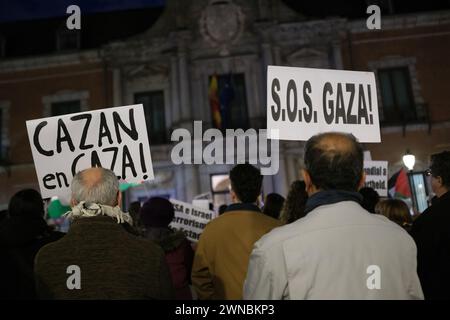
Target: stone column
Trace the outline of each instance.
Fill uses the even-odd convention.
[[[282,64],[281,57],[281,48],[279,46],[275,46],[274,49],[274,61],[275,65],[280,66]]]
[[[341,49],[340,43],[338,41],[334,41],[332,45],[333,54],[334,62],[334,67],[337,69],[341,70],[343,69],[343,65]]]
[[[198,166],[196,165],[189,165],[187,166],[183,166],[184,172],[184,179],[185,197],[185,201],[187,202],[191,202],[195,196],[199,194],[199,175]]]
[[[118,68],[114,68],[113,71],[113,106],[117,107],[122,105],[122,89],[121,74],[121,70]]]
[[[171,57],[170,78],[171,92],[172,122],[172,126],[177,125],[180,120],[181,115],[180,112],[179,89],[179,81],[178,64],[177,57],[173,56]]]
[[[182,52],[178,54],[179,72],[180,86],[180,90],[181,122],[187,122],[191,120],[191,112],[190,89],[190,84],[188,70],[187,60],[186,53]]]
[[[272,52],[272,47],[270,43],[263,43],[262,46],[262,78],[263,80],[261,84],[262,88],[262,96],[260,100],[262,103],[259,104],[259,109],[258,116],[262,117],[264,120],[264,115],[266,114],[266,110],[267,85],[267,67],[268,65],[272,65],[274,64]]]
[[[283,154],[283,149],[280,145],[279,166],[279,170],[277,174],[273,176],[273,188],[274,192],[278,193],[284,197],[286,197],[288,190],[288,186],[286,174],[285,157],[284,152]]]
[[[296,168],[294,159],[295,155],[290,154],[286,156],[286,164],[287,178],[287,182],[289,186],[291,183],[299,178],[299,168]]]
[[[184,201],[186,200],[186,188],[187,190],[184,174],[185,165],[179,165],[175,167],[175,183],[176,193],[177,199]]]

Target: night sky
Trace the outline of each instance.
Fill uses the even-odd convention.
[[[164,6],[166,0],[0,0],[0,23],[5,22],[40,19],[65,16],[67,7],[71,5],[77,5],[81,8],[81,13],[93,13],[106,12],[144,8],[159,7]]]

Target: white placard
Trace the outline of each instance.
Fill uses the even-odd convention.
[[[173,199],[170,199],[170,201],[173,205],[175,210],[175,216],[170,226],[175,229],[183,231],[188,239],[192,241],[197,242],[206,224],[216,217],[216,213],[212,211],[202,208],[193,206],[192,204]]]
[[[152,163],[144,113],[142,104],[140,104],[71,114],[27,121],[26,124],[31,148],[42,197],[47,198],[55,196],[66,200],[70,195],[70,185],[75,173],[94,166],[99,166],[113,170],[122,182],[137,183],[154,178]]]
[[[321,69],[268,66],[267,81],[267,127],[270,139],[276,139],[271,134],[271,129],[279,129],[279,140],[294,140],[305,141],[315,134],[333,131],[351,133],[362,142],[381,142],[375,77],[373,72],[362,72]]]
[[[366,174],[366,178],[365,187],[369,187],[376,190],[380,196],[384,197],[388,197],[388,161],[364,161],[364,170]]]

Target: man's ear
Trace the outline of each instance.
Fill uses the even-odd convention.
[[[305,190],[308,194],[312,192],[313,186],[311,178],[309,174],[305,169],[301,169],[301,173],[304,181],[305,183]]]
[[[122,194],[119,190],[117,196],[117,203],[116,205],[120,207],[121,207],[122,201]]]
[[[363,187],[364,187],[366,179],[366,174],[363,170],[362,176],[361,174],[361,178],[358,185],[358,190],[362,188]]]
[[[230,194],[232,202],[234,203],[238,201],[239,201],[237,196],[233,189],[230,189]]]
[[[436,179],[439,185],[439,187],[442,187],[443,185],[443,181],[441,176],[437,176]]]
[[[71,198],[70,205],[71,207],[75,207],[77,204],[76,200],[73,198]]]

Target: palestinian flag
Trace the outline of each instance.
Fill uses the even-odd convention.
[[[58,197],[54,196],[55,197],[52,197],[47,210],[48,210],[48,214],[49,218],[53,219],[57,219],[61,217],[62,215],[71,210],[71,206],[64,205],[62,204]]]
[[[409,182],[406,170],[402,168],[396,173],[388,180],[388,189],[389,189],[388,193],[391,198],[404,198],[402,199],[411,198],[411,195],[412,196],[409,184]]]

